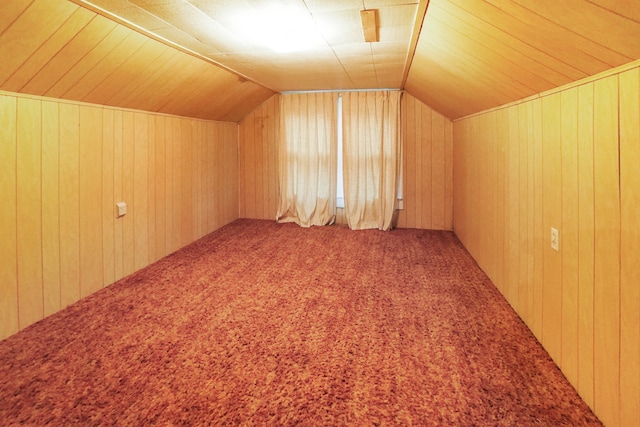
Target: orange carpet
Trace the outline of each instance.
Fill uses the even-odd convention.
[[[546,353],[452,233],[418,230],[352,231],[338,226],[306,229],[267,221],[238,220],[135,274],[0,342],[0,425],[281,425],[552,426],[601,425]]]

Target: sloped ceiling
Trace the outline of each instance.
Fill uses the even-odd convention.
[[[213,64],[168,46],[66,0],[3,0],[0,5],[0,90],[50,97],[213,120],[237,122],[271,96],[273,91]]]
[[[237,38],[224,12],[238,7],[259,12],[267,0],[5,0],[0,3],[0,90],[19,92],[215,120],[238,121],[272,95],[280,91],[331,89],[403,88],[444,115],[454,119],[515,101],[580,79],[640,59],[640,0],[276,0],[279,4],[296,9],[312,18],[309,22],[321,31],[323,42],[310,51],[277,53]],[[359,12],[364,9],[377,9],[379,43],[364,43]]]
[[[640,58],[640,0],[431,0],[426,15],[405,89],[424,102],[448,117],[454,119],[524,98],[636,60]]]

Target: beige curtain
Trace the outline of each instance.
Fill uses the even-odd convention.
[[[343,167],[345,202],[345,214],[349,227],[356,230],[360,229],[377,228],[381,230],[388,230],[392,228],[397,195],[397,186],[400,169],[401,156],[400,135],[400,91],[378,91],[374,92],[351,92],[342,94],[343,124]]]
[[[280,222],[294,222],[304,227],[316,225],[327,225],[335,222],[336,204],[337,133],[336,128],[337,93],[301,93],[299,94],[283,94],[281,100],[281,127],[278,152],[280,198],[276,220]]]

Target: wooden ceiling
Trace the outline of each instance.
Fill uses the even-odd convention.
[[[640,0],[431,0],[405,87],[407,91],[446,116],[455,119],[543,92],[636,60],[640,58]]]
[[[278,0],[320,31],[321,40],[310,50],[285,53],[273,51],[247,39],[234,27],[233,16],[250,16],[256,12],[268,24],[272,22],[260,0],[2,0],[0,10],[0,90],[17,92],[222,121],[239,121],[277,91],[403,88],[445,116],[454,119],[527,97],[633,61],[640,59],[640,0]],[[377,9],[379,42],[365,43],[360,18],[362,9]]]
[[[0,90],[192,117],[223,121],[239,121],[272,95],[273,91],[208,62],[202,60],[152,39],[67,0],[3,0],[0,5]]]
[[[158,0],[73,0],[79,3],[103,12],[123,22],[131,23],[145,30],[148,34],[165,39],[233,70],[276,91],[388,88],[397,88],[401,85],[419,4],[418,0]],[[282,29],[297,33],[297,26],[310,29],[318,36],[316,41],[296,50],[283,52],[263,43],[270,38],[270,32]],[[375,9],[377,13],[379,42],[367,44],[364,39],[360,10]],[[254,39],[245,26],[255,27],[258,33]],[[301,36],[297,34],[289,37],[290,43]]]

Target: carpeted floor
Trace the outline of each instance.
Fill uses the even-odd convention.
[[[291,224],[279,225],[269,221],[238,220],[147,268],[0,342],[0,425],[271,425],[562,426],[601,425],[452,233],[419,230],[351,231],[341,227],[303,229]]]

